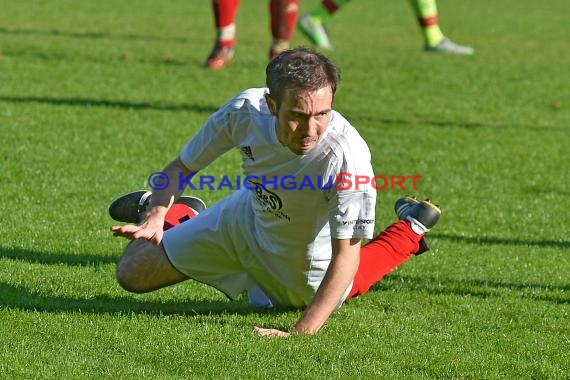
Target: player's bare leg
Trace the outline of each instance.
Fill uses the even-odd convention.
[[[119,283],[125,290],[136,293],[144,293],[153,291],[189,279],[184,275],[174,268],[168,259],[166,253],[162,244],[155,245],[145,240],[139,239],[131,242],[127,247],[117,266],[116,276]]]

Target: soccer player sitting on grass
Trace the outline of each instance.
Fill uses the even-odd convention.
[[[211,116],[197,134],[183,148],[180,154],[162,171],[171,180],[164,189],[151,192],[139,191],[120,197],[111,204],[110,212],[113,219],[134,224],[111,227],[114,235],[131,239],[117,267],[117,280],[124,289],[138,293],[149,292],[190,278],[217,288],[232,299],[247,289],[250,304],[263,307],[291,307],[305,309],[291,331],[254,327],[257,334],[285,337],[292,333],[315,334],[344,300],[364,294],[375,283],[413,255],[426,250],[424,235],[439,219],[441,210],[430,202],[407,197],[398,200],[395,207],[398,220],[361,248],[361,239],[372,239],[375,216],[376,191],[371,182],[355,184],[354,178],[374,178],[369,148],[353,126],[340,114],[331,109],[339,77],[339,71],[327,58],[309,49],[299,48],[286,51],[270,62],[266,70],[267,88],[253,88],[240,93]],[[233,147],[241,150],[243,171],[250,183],[207,209],[197,197],[181,196],[187,179]],[[319,186],[299,186],[308,179]],[[296,180],[297,186],[282,180]]]

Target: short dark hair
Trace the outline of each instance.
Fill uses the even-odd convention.
[[[273,97],[279,105],[285,91],[289,89],[300,89],[314,91],[330,85],[334,97],[340,77],[339,69],[325,56],[309,48],[301,47],[293,49],[286,50],[270,61],[266,69],[266,84],[272,97]]]

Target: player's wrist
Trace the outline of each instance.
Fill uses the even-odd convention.
[[[303,319],[300,319],[295,325],[291,333],[291,334],[300,335],[312,335],[316,334],[319,329],[319,327],[313,326],[308,325]]]
[[[167,213],[169,208],[164,206],[156,205],[149,209],[144,217],[144,219],[147,223],[156,221],[161,223],[164,222]]]

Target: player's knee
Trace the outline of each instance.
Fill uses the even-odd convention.
[[[123,256],[117,265],[116,276],[117,281],[122,288],[130,292],[137,293],[145,293],[153,291],[182,280],[174,277],[182,275],[171,267],[161,246],[154,245],[145,240],[135,240],[128,245]],[[165,268],[167,263],[169,267]]]
[[[124,290],[135,293],[145,293],[150,291],[141,280],[140,276],[131,268],[125,263],[121,263],[117,266],[116,275],[116,279],[118,283]]]
[[[145,280],[144,267],[140,261],[140,256],[136,249],[136,244],[131,243],[127,248],[123,256],[117,265],[116,274],[116,279],[119,285],[124,289],[130,292],[137,293],[145,293],[150,291]]]

